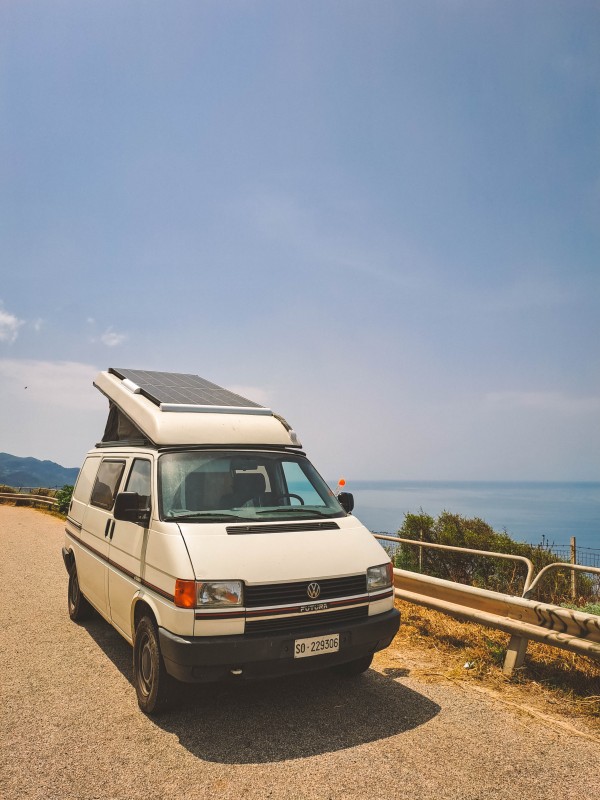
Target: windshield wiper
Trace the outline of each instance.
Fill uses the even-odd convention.
[[[259,510],[255,511],[256,515],[263,514],[269,514],[290,513],[303,512],[322,517],[329,517],[333,514],[328,514],[312,508],[308,508],[301,506],[290,506],[288,507],[280,507],[271,509]]]
[[[164,520],[171,521],[175,521],[185,519],[200,518],[212,521],[226,521],[231,519],[240,520],[245,520],[245,517],[241,517],[235,514],[228,512],[196,511],[189,511],[166,516]]]

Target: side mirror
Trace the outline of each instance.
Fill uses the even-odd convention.
[[[344,492],[340,492],[337,497],[338,501],[344,510],[349,514],[353,511],[354,505],[354,499],[352,493]]]
[[[121,520],[130,522],[148,527],[151,513],[149,506],[149,498],[134,492],[122,492],[117,495],[114,508],[114,519]]]

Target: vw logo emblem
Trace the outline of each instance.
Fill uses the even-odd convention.
[[[318,598],[321,590],[319,584],[315,582],[308,584],[307,590],[307,594],[309,598],[314,600]]]

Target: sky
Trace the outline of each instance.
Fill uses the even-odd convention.
[[[1,0],[0,16],[0,451],[76,466],[103,433],[107,401],[91,386],[96,373],[110,366],[195,373],[272,408],[291,421],[315,465],[326,478],[406,480],[598,480],[600,461],[600,6],[597,2],[538,0],[393,0],[176,0]]]

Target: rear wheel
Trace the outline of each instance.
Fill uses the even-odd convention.
[[[332,668],[335,673],[344,677],[352,677],[357,676],[368,670],[372,662],[373,655],[369,654],[358,659],[341,664],[336,665]]]
[[[75,565],[74,564],[69,575],[68,592],[68,610],[71,620],[78,622],[85,620],[90,616],[92,609],[90,604],[81,592]]]
[[[166,708],[172,697],[174,689],[174,679],[167,673],[160,650],[157,625],[149,616],[143,616],[136,627],[133,652],[133,665],[134,683],[140,708],[147,714],[158,714]]]

